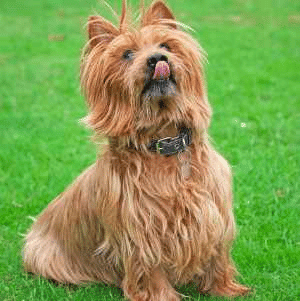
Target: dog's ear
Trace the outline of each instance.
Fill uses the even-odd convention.
[[[143,17],[142,22],[142,26],[153,25],[160,23],[165,24],[171,27],[176,29],[177,28],[175,18],[172,12],[164,2],[160,0],[158,0],[153,3]]]
[[[109,44],[115,37],[119,35],[119,30],[110,22],[99,16],[90,16],[88,22],[88,31],[90,47],[93,48],[98,44],[100,43]]]

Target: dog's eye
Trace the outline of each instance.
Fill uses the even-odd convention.
[[[123,54],[123,59],[130,61],[134,58],[134,54],[132,50],[126,50]]]
[[[159,47],[164,49],[168,51],[170,51],[170,48],[168,44],[167,43],[163,43],[159,45]]]

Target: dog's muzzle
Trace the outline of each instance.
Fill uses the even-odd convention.
[[[156,53],[148,58],[147,62],[147,66],[145,82],[144,88],[142,94],[146,99],[159,99],[170,96],[175,94],[176,89],[176,85],[168,58],[164,55],[160,53]]]

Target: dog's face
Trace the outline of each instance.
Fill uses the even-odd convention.
[[[84,59],[82,69],[82,82],[91,111],[87,119],[94,129],[109,136],[133,136],[140,132],[166,123],[173,122],[177,125],[182,125],[199,130],[203,130],[208,126],[210,111],[206,100],[202,68],[202,53],[200,48],[191,37],[179,29],[171,11],[162,1],[156,1],[142,17],[142,26],[138,29],[134,29],[127,25],[124,6],[119,30],[109,22],[100,17],[91,17],[88,26],[90,40],[89,47]]]

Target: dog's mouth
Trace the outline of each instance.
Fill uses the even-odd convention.
[[[142,93],[142,97],[144,101],[157,102],[160,108],[165,108],[165,101],[169,98],[175,95],[176,91],[176,83],[172,69],[171,65],[167,62],[163,61],[156,62],[155,69],[152,65],[146,72],[145,81],[144,87]]]

